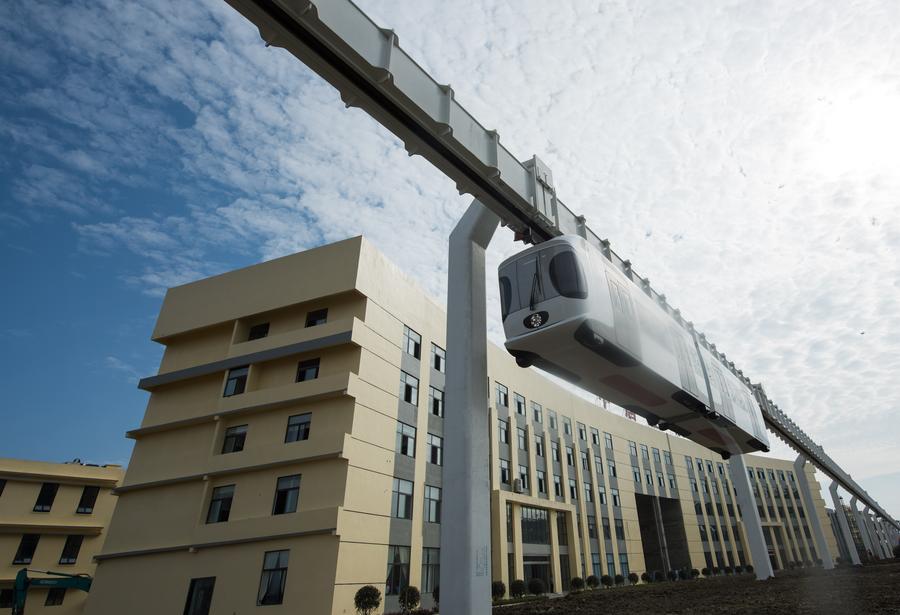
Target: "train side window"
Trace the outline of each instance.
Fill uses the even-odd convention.
[[[587,297],[587,290],[584,275],[580,265],[577,260],[574,252],[567,250],[554,255],[550,261],[549,272],[551,282],[558,293],[565,297],[583,299]]]
[[[510,279],[506,275],[502,275],[499,279],[501,306],[501,313],[504,321],[511,311],[512,287]]]

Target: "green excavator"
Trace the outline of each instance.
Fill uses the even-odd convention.
[[[13,598],[12,615],[24,615],[28,588],[72,588],[87,592],[91,589],[92,578],[87,574],[74,575],[50,571],[31,570],[23,568],[16,574],[13,590]],[[50,575],[57,578],[31,578],[27,575],[30,571]]]

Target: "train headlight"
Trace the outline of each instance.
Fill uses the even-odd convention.
[[[524,326],[529,329],[534,329],[538,328],[547,322],[549,318],[549,314],[545,311],[541,311],[527,315],[523,322]]]

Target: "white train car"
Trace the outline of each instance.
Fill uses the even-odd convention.
[[[691,333],[616,267],[596,248],[579,236],[561,236],[529,248],[502,263],[498,271],[506,347],[522,367],[534,365],[646,418],[650,424],[678,433],[729,458],[731,454],[770,450],[761,412],[750,388],[717,360]]]

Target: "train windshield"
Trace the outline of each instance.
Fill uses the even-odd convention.
[[[535,310],[540,303],[559,296],[583,299],[587,297],[587,287],[583,270],[574,251],[567,246],[553,246],[549,248],[529,253],[502,267],[499,272],[499,278],[502,316],[504,320],[510,314],[524,309]]]

